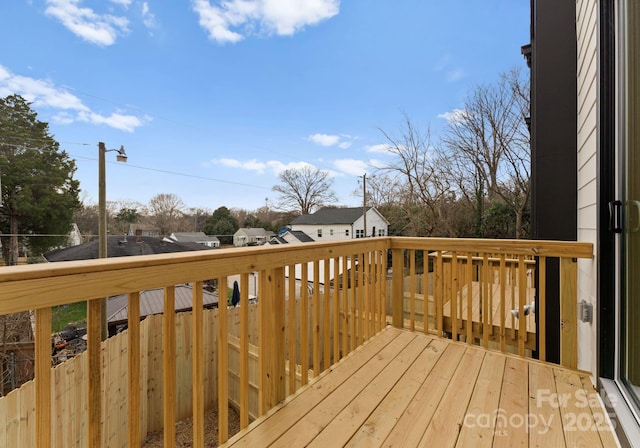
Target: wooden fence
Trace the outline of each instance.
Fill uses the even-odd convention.
[[[52,389],[53,405],[52,414],[56,416],[52,434],[53,446],[62,448],[86,446],[86,389],[78,386],[87,380],[87,364],[85,352],[52,368]],[[126,330],[102,343],[102,376],[103,416],[102,425],[103,447],[127,447],[127,433],[121,429],[127,426],[127,410],[128,380],[127,352],[128,336]],[[143,439],[150,433],[163,428],[163,410],[162,315],[153,315],[144,319],[140,326],[141,357],[140,362],[141,429]],[[35,394],[33,380],[0,399],[0,447],[34,447]],[[191,417],[192,401],[191,312],[176,313],[176,379],[175,400],[177,420]],[[218,309],[204,310],[205,349],[204,400],[206,409],[217,404],[217,349]],[[240,308],[228,308],[228,339],[229,405],[240,408]],[[249,417],[254,420],[258,415],[258,377],[257,304],[249,304]],[[296,389],[300,387],[302,378],[299,355],[302,351],[298,339],[296,345]],[[308,365],[313,366],[313,351],[310,346]],[[299,297],[296,301],[297,316],[300,312],[301,303]],[[318,309],[320,321],[324,318],[322,306]],[[313,303],[309,299],[308,310],[312,313]],[[287,390],[290,378],[287,362]],[[308,378],[314,377],[312,368],[307,374]],[[320,363],[323,363],[321,340]],[[333,322],[333,311],[331,307],[330,321]],[[333,345],[333,334],[328,341]],[[312,329],[308,330],[310,342]]]

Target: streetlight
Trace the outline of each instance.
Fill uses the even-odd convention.
[[[99,258],[107,258],[107,232],[106,209],[106,173],[105,154],[108,152],[118,152],[116,159],[119,162],[127,163],[127,156],[123,145],[118,149],[106,149],[105,143],[99,141],[98,145],[99,151],[99,172],[98,174],[99,186]],[[102,340],[106,340],[108,336],[107,317],[107,299],[103,297],[101,305]]]

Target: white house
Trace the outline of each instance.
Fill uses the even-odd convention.
[[[205,246],[213,248],[217,248],[220,246],[220,242],[218,238],[214,236],[209,236],[202,232],[175,232],[170,235],[168,241],[173,242],[173,241],[180,242],[192,242],[204,245]]]
[[[353,208],[323,208],[312,214],[302,215],[291,222],[291,230],[304,232],[316,241],[330,241],[347,240],[364,237],[387,236],[389,223],[383,215],[374,207],[368,207],[364,216],[362,207]],[[365,229],[365,217],[366,215],[366,232]]]
[[[233,244],[238,247],[250,245],[261,245],[269,242],[271,238],[275,236],[273,232],[265,230],[264,228],[239,228],[235,233],[233,237]]]

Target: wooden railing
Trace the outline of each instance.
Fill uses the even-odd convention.
[[[175,285],[189,283],[193,286],[193,308],[190,331],[193,446],[204,446],[204,408],[218,406],[219,444],[228,439],[229,346],[227,308],[219,306],[215,353],[217,368],[215,387],[205,376],[210,358],[206,346],[202,299],[202,286],[205,281],[216,278],[224,303],[229,276],[239,276],[241,296],[239,311],[239,411],[241,428],[249,425],[249,306],[249,277],[258,273],[258,334],[250,337],[258,342],[258,414],[263,414],[308,382],[308,372],[318,375],[376,334],[386,325],[387,314],[392,316],[393,326],[405,327],[405,311],[409,314],[407,326],[416,328],[415,303],[418,291],[404,291],[405,273],[415,286],[417,253],[422,253],[423,275],[431,276],[431,291],[422,291],[424,302],[433,304],[432,322],[426,305],[422,330],[457,338],[464,334],[468,343],[497,341],[504,351],[510,333],[505,323],[495,329],[485,321],[473,323],[473,313],[461,316],[462,300],[467,300],[467,314],[473,307],[473,286],[488,289],[491,281],[498,281],[500,293],[498,300],[504,302],[510,269],[515,277],[520,315],[516,326],[510,327],[522,355],[527,346],[527,332],[516,331],[526,327],[524,311],[527,300],[527,272],[535,268],[532,256],[538,259],[539,311],[544,311],[544,268],[547,257],[559,257],[561,269],[563,364],[573,366],[576,349],[570,355],[564,351],[576,344],[576,257],[592,257],[591,244],[523,241],[429,239],[384,237],[342,242],[258,247],[13,267],[0,268],[0,315],[33,309],[35,317],[35,428],[31,425],[37,447],[54,446],[51,428],[53,423],[52,406],[51,331],[52,307],[87,300],[87,371],[84,396],[86,409],[85,446],[111,446],[105,438],[103,408],[100,315],[100,298],[124,293],[130,295],[127,337],[127,380],[128,414],[127,440],[122,446],[141,446],[143,435],[140,422],[143,405],[140,381],[140,291],[164,287],[162,386],[165,447],[175,440],[176,407],[176,356]],[[390,309],[385,309],[388,250],[393,256]],[[204,387],[215,389],[214,400],[208,403]],[[485,311],[491,305],[489,292],[483,294]],[[462,293],[467,288],[469,299]],[[409,303],[405,310],[405,295]]]
[[[577,369],[577,258],[591,258],[593,249],[590,243],[518,240],[444,239],[392,238],[391,245],[393,255],[392,312],[394,326],[416,327],[415,307],[419,298],[423,301],[422,319],[419,323],[423,331],[505,351],[514,346],[517,353],[523,356],[536,350],[539,360],[546,360],[547,260],[557,259],[559,268],[560,355],[560,364]],[[422,294],[416,292],[416,258],[422,259]],[[404,288],[406,273],[410,290]],[[408,307],[408,319],[404,318]],[[396,300],[400,296],[407,300]]]

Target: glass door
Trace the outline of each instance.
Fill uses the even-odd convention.
[[[620,277],[619,379],[627,391],[631,402],[635,403],[636,410],[640,410],[640,57],[640,3],[636,0],[624,0],[621,17],[623,24],[622,43],[623,55],[621,69],[620,97],[622,101],[621,139],[620,143],[619,190],[622,196],[623,210],[623,223],[619,251],[620,266],[618,270]]]

